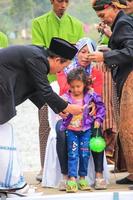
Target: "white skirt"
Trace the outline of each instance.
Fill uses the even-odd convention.
[[[9,189],[16,189],[21,188],[25,185],[25,181],[20,169],[20,167],[17,155],[17,150],[14,137],[12,125],[8,123],[4,123],[6,124],[0,125],[0,189],[8,190]]]

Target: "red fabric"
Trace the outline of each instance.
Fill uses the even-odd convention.
[[[59,95],[61,96],[69,90],[69,86],[67,82],[67,78],[64,72],[65,71],[60,71],[62,72],[57,73],[57,80],[60,88],[60,92]]]
[[[92,69],[92,75],[91,73],[92,79],[94,79],[92,87],[94,88],[94,91],[100,95],[102,95],[103,79],[103,73],[97,69],[95,68]],[[64,71],[57,73],[57,80],[60,88],[60,92],[59,95],[63,95],[65,93],[69,90],[69,86],[67,82],[67,78],[64,72]]]
[[[103,73],[97,69],[95,68],[92,69],[92,73],[91,76],[92,74],[92,79],[95,78],[94,82],[93,80],[93,85],[91,86],[95,89],[93,90],[100,95],[102,95],[103,81]]]

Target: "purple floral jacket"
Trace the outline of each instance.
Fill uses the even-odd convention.
[[[98,121],[101,126],[105,117],[105,106],[103,102],[102,101],[101,96],[94,92],[90,92],[90,91],[85,93],[83,101],[85,106],[83,113],[83,119],[82,123],[83,131],[85,131],[91,128],[94,122],[94,121]],[[61,123],[60,130],[62,131],[66,130],[73,116],[72,114],[69,114],[67,118],[62,120],[62,125]],[[89,115],[90,111],[90,107],[89,109],[88,107],[92,101],[93,103],[94,101],[96,108],[96,114],[95,116],[91,116]],[[71,93],[69,92],[63,95],[63,96],[68,102],[72,104],[73,102],[72,103]]]

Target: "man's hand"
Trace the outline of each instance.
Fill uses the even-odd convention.
[[[100,22],[97,26],[96,24],[96,28],[98,31],[99,32],[106,35],[106,36],[110,38],[112,34],[111,28],[106,24],[105,24],[102,22]]]
[[[70,114],[69,113],[61,112],[60,111],[59,116],[65,119],[66,118],[68,118],[66,117]]]
[[[104,62],[104,59],[103,52],[102,52],[96,51],[98,52],[89,53],[88,56],[90,60],[90,61],[95,62]]]
[[[82,113],[84,108],[83,106],[72,104],[68,104],[68,105],[64,111],[63,109],[63,113],[70,113],[74,115],[76,115]]]

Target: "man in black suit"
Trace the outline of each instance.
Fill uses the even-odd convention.
[[[133,143],[131,138],[133,137],[133,129],[132,125],[133,123],[132,119],[133,111],[132,104],[133,106],[132,98],[133,100],[133,89],[132,84],[130,84],[133,80],[132,81],[133,75],[133,21],[132,17],[125,14],[122,10],[127,7],[125,1],[111,0],[97,0],[93,2],[93,7],[96,12],[97,16],[100,18],[103,23],[109,25],[111,28],[112,34],[110,37],[108,45],[111,50],[107,52],[95,52],[90,54],[89,57],[92,61],[99,62],[103,62],[111,69],[112,77],[116,85],[118,102],[120,102],[120,122],[119,120],[120,139],[123,149],[126,162],[127,170],[129,174],[126,178],[116,181],[117,184],[133,184]]]
[[[48,72],[53,74],[60,71],[71,62],[70,60],[74,57],[78,50],[73,45],[66,41],[62,39],[57,38],[53,38],[50,45],[49,50],[36,46],[12,46],[5,49],[0,49],[0,124],[4,124],[16,115],[15,106],[19,105],[27,99],[29,99],[40,109],[46,102],[51,108],[55,113],[65,112],[74,114],[82,112],[82,107],[69,104],[62,99],[54,92],[49,84],[47,77]]]

